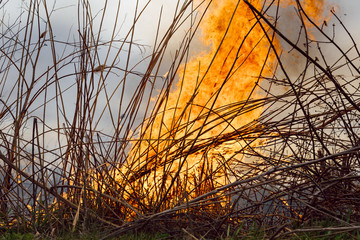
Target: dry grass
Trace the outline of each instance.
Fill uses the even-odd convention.
[[[359,91],[359,52],[353,39],[334,11],[333,18],[339,32],[352,41],[351,48],[344,48],[336,42],[330,27],[312,23],[299,3],[296,8],[301,22],[308,21],[319,41],[315,41],[304,29],[309,27],[303,23],[297,41],[292,40],[277,25],[276,11],[271,18],[264,10],[257,9],[248,1],[244,1],[252,12],[253,18],[264,30],[263,38],[269,41],[269,52],[277,57],[277,66],[271,77],[255,76],[260,81],[253,89],[260,97],[210,109],[197,117],[204,120],[202,129],[191,129],[194,120],[183,122],[168,130],[187,132],[177,138],[154,136],[152,140],[144,137],[144,129],[151,132],[156,117],[163,114],[161,106],[165,106],[170,91],[177,82],[177,73],[181,63],[186,62],[202,16],[197,14],[197,6],[191,1],[179,2],[172,24],[164,34],[157,33],[152,52],[134,65],[132,57],[141,46],[134,39],[136,26],[146,8],[135,10],[133,25],[125,35],[117,36],[118,26],[113,27],[110,40],[103,40],[102,29],[108,6],[95,15],[91,10],[89,1],[79,1],[78,21],[74,40],[61,41],[57,39],[51,16],[55,11],[43,1],[34,0],[29,3],[23,17],[26,21],[2,22],[0,69],[0,128],[1,187],[0,194],[1,232],[13,228],[19,231],[32,231],[50,235],[60,229],[85,231],[90,226],[95,226],[108,237],[115,236],[131,231],[155,231],[177,237],[186,236],[194,238],[220,237],[234,232],[243,237],[254,228],[261,229],[267,238],[293,235],[302,230],[292,229],[294,223],[308,225],[310,221],[328,219],[334,221],[332,231],[351,232],[360,228],[359,135],[360,104]],[[170,65],[166,59],[170,43],[181,26],[190,23],[192,27],[187,31]],[[299,65],[295,70],[287,62],[286,53],[278,51],[272,40],[273,34],[297,56]],[[234,119],[256,109],[263,111],[259,118],[240,127],[231,125]],[[212,121],[226,124],[234,130],[207,138],[205,133],[212,126]],[[196,154],[202,167],[197,176],[187,175],[186,160]],[[210,151],[220,146],[232,146],[236,144],[243,146],[230,156],[219,153],[215,156]],[[45,53],[51,60],[46,67],[40,65]],[[168,73],[165,77],[160,74],[165,66]],[[3,11],[11,3],[0,4]],[[130,86],[134,86],[129,98],[127,94]],[[326,55],[330,51],[335,52],[331,58]],[[216,160],[218,168],[211,167]],[[145,149],[141,143],[149,142]],[[267,3],[276,8],[275,2]],[[177,171],[171,171],[177,163]],[[155,178],[155,186],[149,188]],[[122,64],[117,61],[121,54]],[[141,64],[141,73],[136,65]],[[156,102],[150,101],[156,95]]]

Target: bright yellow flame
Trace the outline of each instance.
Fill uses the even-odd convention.
[[[211,173],[216,172],[212,177],[212,189],[226,183],[226,169],[223,164],[231,164],[231,158],[246,144],[242,141],[234,141],[213,145],[213,147],[190,152],[190,146],[198,145],[207,140],[217,142],[215,138],[221,134],[230,133],[257,119],[262,112],[261,108],[237,114],[224,121],[225,114],[220,109],[233,104],[245,102],[249,98],[258,98],[259,94],[252,90],[259,84],[260,76],[271,76],[276,59],[265,33],[272,39],[272,32],[264,23],[265,31],[259,24],[250,9],[243,1],[223,0],[212,1],[201,24],[202,40],[209,50],[192,57],[178,72],[179,80],[176,87],[161,104],[157,115],[144,126],[141,132],[142,141],[131,150],[129,161],[124,165],[119,178],[124,175],[131,179],[142,182],[142,191],[150,198],[154,198],[153,194],[159,194],[160,189],[167,189],[177,174],[181,174],[187,178],[181,178],[186,184],[186,190],[191,190],[204,180],[204,172]],[[304,10],[308,12],[309,16],[319,19],[323,11],[324,1],[310,1],[303,1]],[[262,9],[264,1],[250,1],[258,9]],[[280,50],[278,39],[274,38],[270,42],[276,49]],[[285,5],[294,4],[294,1],[284,0]],[[175,190],[167,193],[171,196],[176,194]],[[201,192],[193,192],[191,197],[195,196]],[[197,139],[196,144],[191,141]]]
[[[229,163],[229,158],[246,144],[241,141],[231,142],[231,148],[228,143],[223,144],[183,157],[186,153],[181,153],[176,162],[167,163],[176,152],[181,144],[191,146],[192,140],[198,138],[198,142],[231,132],[258,118],[262,112],[261,108],[241,114],[225,121],[221,116],[220,108],[245,101],[250,97],[257,97],[256,92],[249,96],[260,80],[258,76],[269,76],[273,67],[274,57],[270,52],[270,45],[262,29],[245,3],[229,0],[231,1],[213,1],[201,24],[202,40],[209,50],[191,58],[179,71],[179,81],[175,90],[169,94],[165,102],[161,106],[159,113],[150,126],[142,132],[143,139],[157,139],[142,142],[131,159],[138,159],[136,166],[132,165],[131,170],[135,172],[141,169],[149,169],[148,164],[155,165],[150,161],[151,157],[156,156],[155,163],[160,166],[165,163],[168,167],[167,172],[172,178],[182,166],[180,173],[188,176],[188,190],[194,187],[205,177],[204,168],[210,174],[217,171],[212,177],[214,188],[223,185],[226,179],[222,164]],[[155,170],[153,175],[145,185],[148,188],[155,189],[157,184],[161,185],[163,181],[161,173]],[[261,3],[258,1],[253,3],[257,8],[261,8]],[[173,143],[180,139],[186,139],[177,144]],[[274,39],[273,44],[277,46],[278,42]],[[189,147],[182,147],[182,149],[189,149]]]

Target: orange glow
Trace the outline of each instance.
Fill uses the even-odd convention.
[[[191,197],[195,197],[209,190],[193,191],[210,174],[212,178],[212,188],[216,188],[227,183],[229,174],[228,167],[224,167],[224,163],[231,165],[233,159],[241,160],[242,156],[240,152],[247,144],[242,140],[233,138],[231,141],[216,143],[218,137],[225,134],[232,133],[249,123],[259,118],[263,108],[257,108],[251,111],[238,112],[227,116],[225,106],[229,107],[233,104],[244,105],[248,99],[256,99],[261,96],[256,87],[260,84],[261,77],[271,77],[276,60],[268,40],[259,24],[251,11],[243,1],[224,0],[212,2],[201,24],[202,41],[209,49],[190,58],[186,64],[182,65],[178,72],[179,79],[176,87],[158,107],[157,115],[144,124],[141,131],[141,141],[133,146],[128,161],[122,168],[122,172],[115,174],[120,182],[124,175],[140,184],[138,190],[133,185],[128,191],[140,190],[149,199],[153,200],[170,186],[177,174],[184,175],[186,179],[180,177],[186,187],[182,190],[191,191]],[[309,1],[304,1],[304,9],[313,17],[320,17],[323,10],[324,1]],[[212,148],[206,148],[195,151],[194,147],[206,141],[214,141]],[[264,1],[250,1],[257,9],[261,9]],[[272,41],[273,46],[280,51],[280,46],[278,41],[275,37]],[[177,189],[167,191],[167,197],[175,196]],[[271,30],[264,24],[265,29],[269,37],[273,36]],[[252,146],[259,143],[253,141]],[[237,110],[242,111],[239,106]]]
[[[257,97],[255,92],[249,96],[259,80],[257,76],[270,75],[274,56],[268,54],[270,46],[260,26],[256,22],[251,11],[242,1],[238,6],[236,1],[213,1],[201,25],[202,41],[208,46],[209,50],[191,58],[189,62],[183,65],[179,71],[179,81],[175,90],[170,93],[165,104],[161,105],[161,110],[148,129],[142,131],[142,139],[159,139],[141,143],[138,156],[133,158],[138,159],[156,157],[156,164],[161,164],[171,160],[171,155],[175,153],[178,147],[173,141],[182,140],[179,144],[192,144],[191,140],[198,138],[198,144],[207,139],[231,132],[258,118],[261,113],[261,108],[240,115],[232,119],[225,121],[219,115],[224,114],[219,108],[246,101],[248,97]],[[186,159],[180,158],[173,162],[169,163],[169,175],[173,176],[182,165],[181,174],[186,174],[192,178],[191,183],[198,183],[202,179],[197,179],[200,171],[206,166],[210,174],[219,168],[218,173],[213,175],[220,186],[224,184],[225,178],[220,176],[224,174],[221,170],[219,159],[220,155],[228,160],[230,156],[243,147],[244,143],[239,141],[232,143],[231,149],[222,144],[210,149],[188,155]],[[161,179],[154,175],[146,185],[150,188],[154,187],[155,182],[161,182]],[[143,160],[131,170],[139,169],[150,162]],[[196,187],[194,184],[189,184],[188,188]],[[260,2],[256,2],[256,7],[261,7]],[[205,160],[210,159],[211,164]]]
[[[320,0],[313,1],[309,0],[302,0],[304,1],[300,1],[302,7],[305,12],[311,19],[313,21],[318,25],[320,25],[325,21],[326,21],[330,20],[330,16],[328,13],[324,18],[325,9],[328,8],[330,9],[330,5],[329,7],[328,3],[330,1]],[[283,6],[295,5],[296,7],[296,1],[292,0],[282,0],[281,2]],[[307,28],[308,27],[313,27],[306,19],[304,22]],[[335,6],[336,9],[339,6]]]

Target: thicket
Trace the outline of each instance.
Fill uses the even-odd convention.
[[[178,71],[193,52],[191,47],[196,38],[206,7],[199,9],[193,1],[178,1],[173,21],[165,33],[155,32],[155,42],[150,50],[135,41],[135,30],[147,7],[135,9],[133,23],[126,34],[119,35],[121,20],[120,14],[115,17],[110,40],[105,38],[103,21],[110,7],[106,0],[101,12],[92,12],[90,0],[78,1],[77,23],[65,41],[56,32],[51,16],[57,12],[47,1],[31,0],[19,18],[7,20],[5,16],[1,19],[0,66],[0,231],[29,231],[50,236],[66,230],[85,231],[94,226],[107,237],[116,236],[132,231],[154,231],[175,237],[188,236],[195,238],[217,238],[233,234],[243,238],[257,229],[268,238],[291,236],[300,232],[325,231],[340,232],[352,234],[360,228],[360,192],[359,171],[360,145],[359,50],[355,40],[334,10],[331,22],[314,23],[302,7],[302,1],[297,1],[293,10],[297,15],[299,33],[295,38],[281,28],[277,7],[278,1],[265,1],[268,8],[258,9],[249,1],[241,1],[251,11],[253,24],[263,27],[263,39],[268,39],[270,53],[275,55],[278,60],[271,76],[253,76],[257,81],[248,99],[205,111],[194,120],[182,122],[163,136],[154,134],[150,140],[144,133],[153,131],[155,119],[163,114],[162,107],[178,81]],[[259,118],[241,126],[232,126],[232,120],[257,110],[262,112]],[[212,128],[213,121],[227,125],[232,131],[208,137],[203,129]],[[185,166],[187,159],[194,155],[198,157],[201,168],[193,177]],[[169,44],[190,23],[176,52],[169,49]],[[237,144],[242,147],[230,156],[219,151],[214,154],[212,150],[225,145],[228,149]],[[312,228],[313,222],[331,221],[331,226]],[[5,13],[11,2],[0,0],[0,9]],[[201,129],[193,130],[194,121],[203,120]],[[272,40],[275,35],[283,47],[280,51]],[[144,57],[134,64],[133,56],[140,53]],[[176,131],[183,131],[181,137],[173,137]],[[169,51],[173,54],[171,63],[167,62]],[[295,57],[297,65],[289,64]],[[349,45],[340,44],[345,38]],[[41,59],[48,59],[46,67]],[[213,161],[217,162],[217,168],[212,167]],[[122,7],[119,0],[118,14]]]

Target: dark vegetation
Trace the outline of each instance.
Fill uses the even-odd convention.
[[[167,32],[157,35],[150,54],[139,61],[140,69],[130,59],[144,49],[134,38],[135,30],[145,9],[135,9],[133,24],[125,35],[117,36],[118,25],[113,26],[110,40],[103,38],[103,22],[109,7],[105,1],[103,10],[94,14],[91,9],[91,1],[78,1],[78,23],[65,42],[57,38],[51,16],[56,12],[46,1],[30,0],[21,17],[7,22],[4,16],[1,23],[0,64],[0,231],[9,239],[19,233],[32,233],[50,237],[73,231],[77,233],[96,230],[103,237],[113,238],[131,232],[192,239],[209,238],[300,238],[330,236],[347,239],[359,238],[360,220],[360,144],[359,51],[355,41],[335,11],[331,12],[332,22],[313,23],[298,0],[295,6],[300,31],[294,40],[278,27],[278,12],[255,8],[249,0],[243,3],[253,14],[252,20],[264,28],[263,38],[269,38],[269,51],[277,56],[277,63],[272,76],[255,76],[260,82],[253,87],[258,96],[204,113],[199,118],[207,119],[206,113],[217,112],[216,120],[231,125],[233,119],[255,109],[261,109],[262,113],[259,118],[241,127],[233,127],[234,131],[204,139],[200,130],[196,136],[164,139],[153,135],[154,141],[145,138],[141,129],[156,127],[150,123],[163,112],[157,107],[164,103],[176,83],[180,64],[186,62],[202,18],[192,0],[180,2]],[[237,142],[244,146],[231,156],[217,155],[216,161],[222,162],[217,170],[207,166],[211,148]],[[196,177],[186,175],[186,164],[179,164],[179,169],[175,174],[170,167],[177,162],[186,162],[188,156],[198,154],[200,161],[204,161],[203,168]],[[183,24],[192,24],[173,56],[171,64],[167,61],[168,46]],[[297,57],[298,65],[296,69],[288,64],[289,55]],[[274,34],[285,50],[278,50],[271,40]],[[192,121],[168,131],[190,128]],[[10,2],[0,1],[0,9],[5,12]],[[160,187],[146,188],[156,178]],[[278,1],[265,1],[276,10]],[[142,141],[148,141],[147,149],[140,149]],[[344,46],[337,41],[340,37],[349,43]],[[48,59],[47,66],[41,65],[43,58]],[[204,126],[213,124],[205,119]],[[219,173],[225,181],[219,183]],[[122,55],[121,65],[117,59]],[[159,148],[165,142],[167,147]],[[150,155],[157,148],[156,155]]]

